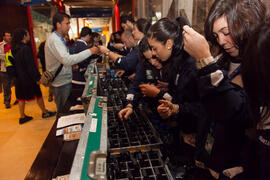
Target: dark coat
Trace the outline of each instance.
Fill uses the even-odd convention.
[[[121,69],[125,70],[125,75],[129,76],[130,75],[136,72],[136,67],[138,63],[138,46],[135,46],[131,51],[131,52],[127,54],[128,55],[117,59],[115,63],[116,66]]]
[[[202,104],[207,114],[207,118],[200,122],[197,143],[197,160],[205,162],[208,167],[220,173],[225,169],[243,165],[244,161],[243,162],[242,152],[246,142],[245,130],[249,127],[251,120],[251,116],[246,94],[243,88],[242,88],[237,85],[230,82],[227,77],[227,71],[222,70],[224,78],[217,87],[211,84],[211,79],[210,74],[221,68],[217,62],[200,70],[198,82],[199,90]],[[210,153],[207,153],[204,148],[207,137],[209,135],[210,131],[214,139],[212,149]]]
[[[37,81],[39,81],[41,76],[36,66],[33,56],[32,50],[28,45],[21,43],[20,43],[13,52],[15,61],[17,76],[17,83],[18,83],[24,86],[28,86],[34,84],[36,84]]]
[[[37,68],[33,57],[32,50],[29,46],[23,43],[19,43],[12,51],[13,55],[14,55],[16,71],[17,74],[15,84],[15,90],[16,96],[18,100],[32,100],[36,98],[40,98],[42,95],[39,85],[37,85],[37,83],[40,79],[41,76]]]
[[[80,67],[76,70],[73,70],[73,72],[72,79],[78,81],[84,82],[86,81],[84,77],[84,75],[89,64],[93,58],[95,57],[91,56],[89,57],[83,61],[77,64]],[[90,48],[83,42],[81,41],[76,41],[70,48],[70,54],[76,54]]]
[[[180,127],[183,131],[187,133],[196,132],[196,128],[197,123],[202,117],[200,105],[200,100],[197,89],[197,70],[195,64],[195,60],[188,54],[184,50],[180,50],[175,53],[168,59],[166,63],[167,63],[164,67],[164,76],[167,76],[169,80],[169,94],[171,94],[173,98],[172,102],[179,105],[179,113],[175,118],[179,123]]]

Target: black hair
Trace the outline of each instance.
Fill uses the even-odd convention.
[[[92,32],[91,37],[92,35],[92,39],[94,39],[96,37],[102,36],[100,34],[96,32]]]
[[[245,50],[244,57],[242,63],[242,68],[241,70],[244,87],[250,100],[251,105],[253,114],[257,124],[261,120],[263,121],[270,117],[270,93],[269,95],[270,89],[270,60],[269,62],[270,52],[269,50],[270,46],[270,18],[264,23],[263,23],[253,35],[250,40]],[[263,107],[263,111],[260,112],[260,107]]]
[[[146,59],[143,53],[149,50],[151,51],[151,48],[148,42],[146,37],[145,37],[140,41],[139,45],[138,49],[139,49],[138,53],[139,61],[140,65],[144,68],[148,63],[149,65],[149,63]]]
[[[183,44],[183,40],[182,35],[179,24],[177,24],[167,18],[163,18],[159,20],[154,24],[150,27],[147,33],[147,38],[152,38],[158,41],[163,44],[165,44],[169,38],[170,39],[173,40],[174,43],[173,48],[172,55],[178,54],[181,49]]]
[[[5,31],[2,33],[2,37],[4,37],[6,33],[12,34],[11,33],[10,31]]]
[[[84,27],[81,29],[80,36],[80,37],[84,37],[88,35],[91,35],[92,31],[89,27]]]
[[[259,0],[216,0],[211,7],[204,25],[206,39],[211,42],[214,46],[218,47],[221,52],[228,55],[218,43],[216,38],[213,32],[213,26],[215,21],[222,16],[226,16],[228,22],[228,26],[230,34],[234,42],[238,48],[240,58],[243,54],[243,51],[248,42],[249,38],[256,29],[260,23],[264,21],[266,10],[264,4]]]
[[[124,24],[128,22],[126,21],[131,21],[129,22],[134,23],[135,22],[133,18],[132,17],[127,15],[124,15],[120,17],[120,24],[124,23]]]
[[[55,24],[60,23],[65,19],[63,18],[66,18],[70,19],[70,16],[68,14],[60,12],[57,12],[53,17],[53,31],[56,31],[57,29],[57,25]]]
[[[177,17],[175,20],[175,22],[180,28],[181,33],[183,30],[183,26],[187,25],[190,26],[190,23],[188,19],[182,16]]]
[[[146,34],[151,25],[151,23],[147,20],[143,18],[141,18],[139,19],[133,24],[137,26],[138,30],[144,34]]]
[[[12,35],[12,39],[11,43],[12,51],[13,52],[15,53],[18,45],[21,43],[24,38],[24,36],[26,36],[28,31],[26,29],[22,28],[17,28],[19,29],[15,29]]]

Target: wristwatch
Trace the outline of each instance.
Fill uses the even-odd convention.
[[[110,50],[106,52],[105,55],[108,56],[109,56],[109,54],[111,51]]]

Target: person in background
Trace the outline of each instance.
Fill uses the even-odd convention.
[[[72,79],[73,89],[80,89],[81,93],[79,94],[81,95],[86,81],[84,75],[89,64],[92,58],[92,56],[90,56],[83,61],[75,65],[73,65],[72,70],[73,76],[72,74]],[[71,54],[76,54],[85,50],[88,49],[88,43],[90,42],[92,31],[89,27],[83,27],[80,33],[80,38],[71,46],[70,51]]]
[[[225,176],[225,178],[236,179],[253,180],[259,178],[256,174],[256,163],[251,163],[247,162],[251,156],[247,155],[251,149],[247,146],[249,141],[245,133],[251,126],[251,119],[250,108],[247,97],[242,85],[241,66],[241,62],[247,61],[243,58],[243,53],[251,36],[264,20],[265,14],[265,5],[259,0],[216,0],[211,7],[205,23],[205,29],[206,39],[189,26],[184,26],[183,37],[184,35],[184,49],[192,56],[196,59],[199,72],[198,87],[203,107],[206,111],[208,117],[205,122],[201,122],[200,128],[198,134],[196,164],[201,167],[206,167],[215,179],[221,178]],[[218,48],[220,55],[215,58],[211,54],[209,45],[207,39],[213,45]]]
[[[96,32],[92,32],[91,35],[91,39],[89,45],[90,43],[90,47],[94,47],[93,46],[97,47],[103,44],[102,42],[100,33]],[[97,58],[97,62],[102,62],[102,56],[101,56],[97,54],[93,55],[92,56],[93,60],[95,58]]]
[[[32,117],[25,114],[25,101],[37,100],[37,103],[42,112],[42,118],[47,118],[55,115],[55,112],[49,111],[46,108],[43,101],[42,94],[40,89],[39,82],[41,76],[37,68],[33,57],[32,50],[27,44],[30,40],[30,36],[28,31],[24,29],[16,29],[13,34],[12,45],[12,53],[15,59],[17,78],[16,76],[15,89],[16,97],[19,102],[19,107],[20,113],[19,124],[25,123],[33,119]]]
[[[71,47],[74,42],[74,40],[72,39],[70,39],[69,34],[66,34],[64,38],[69,49]]]
[[[120,73],[117,75],[121,77],[125,72],[125,75],[129,76],[129,79],[131,79],[135,76],[136,68],[136,67],[138,63],[138,46],[140,42],[140,41],[145,35],[150,26],[150,22],[143,18],[141,18],[136,21],[134,28],[130,32],[128,28],[123,34],[122,33],[121,39],[125,46],[133,50],[126,56],[122,57],[121,55],[115,53],[104,47],[100,46],[102,54],[103,53],[104,53],[109,56],[109,57],[120,69],[125,70]]]
[[[11,39],[12,41],[11,33],[9,32],[4,32],[3,35],[3,40],[4,41],[0,42],[0,74],[3,86],[3,91],[5,108],[7,108],[7,109],[11,107],[10,103],[11,101],[11,87],[14,82],[14,77],[10,74],[7,72],[6,61],[6,53],[8,53],[10,51],[11,47]],[[16,99],[14,105],[18,103]]]
[[[100,50],[100,52],[104,54],[109,57],[109,58],[119,69],[124,70],[121,74],[117,74],[121,77],[125,72],[126,77],[134,74],[136,70],[138,54],[138,50],[137,43],[138,41],[133,38],[132,33],[131,31],[127,30],[121,35],[121,39],[127,48],[132,48],[131,52],[126,56],[123,56],[114,52],[112,52],[104,46],[99,46]]]
[[[42,70],[42,72],[45,72],[46,71],[45,58],[45,54],[44,50],[46,41],[44,41],[39,45],[37,57],[39,58],[41,64]]]
[[[269,96],[270,88],[270,60],[269,62],[270,53],[269,48],[270,50],[270,19],[268,18],[259,28],[254,34],[252,38],[249,41],[249,43],[245,51],[244,58],[245,59],[242,63],[242,70],[241,72],[243,80],[244,88],[246,91],[250,101],[252,109],[253,115],[253,120],[254,128],[256,131],[256,137],[255,141],[256,153],[258,158],[259,164],[259,175],[258,180],[268,180],[270,176],[270,114],[270,94]]]
[[[53,18],[53,24],[54,30],[47,40],[45,46],[45,51],[46,69],[51,72],[56,72],[62,63],[63,67],[58,76],[54,80],[51,87],[54,95],[58,114],[64,112],[64,106],[70,93],[72,86],[71,82],[72,80],[72,65],[76,64],[84,60],[94,54],[98,53],[98,48],[94,46],[94,47],[85,50],[77,54],[70,55],[69,49],[64,38],[67,35],[70,28],[70,18],[67,14],[63,13],[56,13]]]
[[[134,20],[131,16],[124,15],[120,17],[120,23],[121,27],[124,31],[129,30],[131,31],[133,29],[133,25],[135,21]]]
[[[122,37],[120,35],[119,40],[117,36],[118,36],[118,32],[115,32],[111,34],[109,44],[108,42],[107,48],[111,51],[124,56],[126,55],[125,53],[125,49],[124,49],[125,47],[120,38]]]

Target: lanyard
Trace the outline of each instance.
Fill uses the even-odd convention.
[[[230,80],[230,81],[236,76],[240,73],[241,68],[241,64],[229,75],[228,80]]]
[[[59,37],[66,47],[68,50],[68,47],[65,40],[62,38],[58,32],[54,31],[58,37]]]

